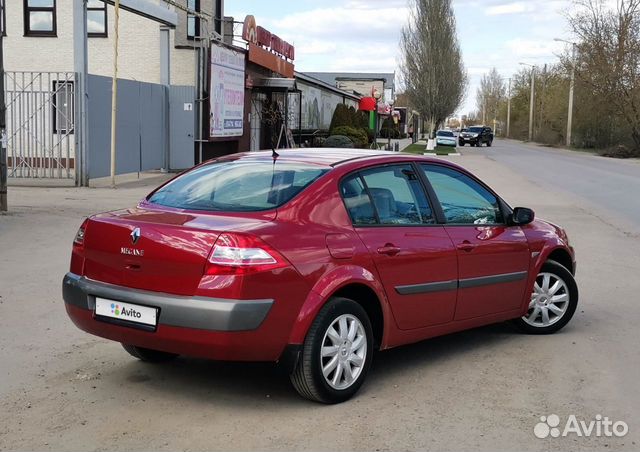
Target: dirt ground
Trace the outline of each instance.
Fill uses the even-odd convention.
[[[635,450],[639,449],[640,382],[640,298],[640,230],[573,195],[555,192],[484,156],[466,155],[454,160],[474,171],[513,204],[533,207],[538,215],[565,226],[578,254],[578,280],[581,296],[578,310],[570,325],[557,335],[537,337],[523,335],[504,324],[473,330],[379,353],[363,390],[352,401],[336,406],[323,406],[302,400],[291,388],[286,374],[277,365],[210,362],[186,358],[164,365],[143,364],[127,355],[118,344],[80,332],[66,316],[61,296],[61,280],[68,267],[72,239],[83,217],[93,213],[132,205],[158,184],[161,177],[125,184],[117,189],[10,187],[10,213],[0,217],[0,450],[265,450],[557,450]],[[599,414],[629,424],[629,433],[624,437],[568,437],[537,439],[532,430],[542,417],[553,414],[565,420],[570,414],[588,422]]]

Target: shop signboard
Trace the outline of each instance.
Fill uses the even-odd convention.
[[[242,136],[244,128],[244,100],[245,78],[245,53],[220,44],[213,44],[211,48],[210,81],[210,138],[218,138]]]

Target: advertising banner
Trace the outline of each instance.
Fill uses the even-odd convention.
[[[245,56],[243,52],[233,50],[225,46],[213,44],[211,49],[210,88],[210,138],[243,136],[244,120],[244,97],[245,75]]]

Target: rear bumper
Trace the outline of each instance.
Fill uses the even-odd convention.
[[[436,140],[436,144],[442,146],[446,146],[455,147],[457,143],[455,142],[457,141],[442,141]]]
[[[234,300],[199,297],[185,297],[128,288],[94,281],[68,272],[63,279],[63,296],[68,315],[79,328],[92,334],[128,344],[181,354],[227,360],[276,361],[287,344],[274,339],[277,335],[269,334],[270,327],[265,320],[275,300],[270,299],[256,300]],[[129,324],[95,316],[95,297],[143,305],[158,308],[158,324],[154,331],[137,328],[135,324]]]

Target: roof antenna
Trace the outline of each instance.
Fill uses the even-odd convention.
[[[280,156],[279,153],[276,152],[275,148],[272,148],[272,157],[274,160],[275,162],[275,158],[276,159]]]

